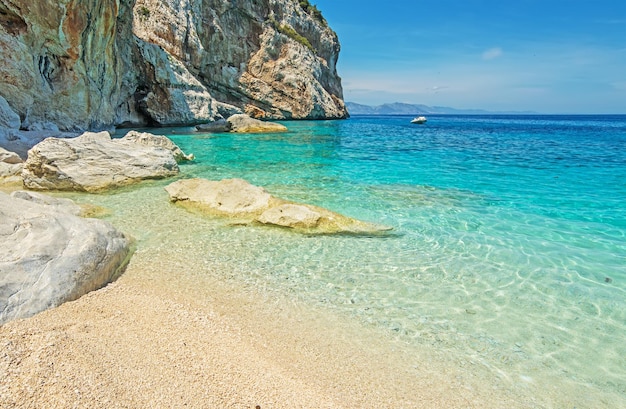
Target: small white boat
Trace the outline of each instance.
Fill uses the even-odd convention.
[[[422,124],[427,122],[427,118],[423,116],[418,116],[411,120],[411,123],[418,124]]]

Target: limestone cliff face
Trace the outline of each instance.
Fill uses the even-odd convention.
[[[133,93],[133,78],[127,74],[133,71],[119,54],[118,40],[130,34],[130,9],[121,1],[85,0],[0,0],[0,95],[6,99],[13,111],[20,115],[22,128],[30,129],[56,127],[73,130],[109,126],[116,122],[116,110],[119,101],[125,99],[125,93]]]
[[[336,66],[339,50],[339,43],[336,35],[323,20],[311,15],[295,0],[267,0],[245,1],[213,0],[137,0],[134,15],[134,32],[142,41],[159,46],[177,63],[181,63],[216,99],[238,106],[251,116],[279,118],[341,118],[346,116],[340,80],[337,75]]]
[[[337,37],[321,18],[310,15],[296,0],[36,0],[0,0],[0,95],[19,116],[22,129],[51,129],[72,130],[99,129],[121,124],[136,125],[160,125],[189,124],[213,120],[243,111],[257,117],[276,118],[341,118],[347,116],[336,66],[339,49]]]

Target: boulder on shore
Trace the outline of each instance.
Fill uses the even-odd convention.
[[[217,181],[196,178],[176,181],[165,188],[170,196],[170,200],[191,209],[214,215],[229,217],[245,223],[254,223],[289,228],[299,232],[310,234],[361,234],[365,235],[376,234],[391,230],[391,228],[354,219],[331,211],[327,209],[307,204],[295,203],[273,196],[261,187],[255,186],[242,179],[228,179]]]
[[[231,126],[230,132],[239,133],[263,133],[284,132],[288,130],[284,125],[277,123],[258,120],[251,117],[245,114],[235,114],[226,119]]]
[[[123,271],[131,255],[130,240],[104,220],[86,219],[76,216],[76,206],[65,199],[57,199],[38,194],[32,195],[28,192],[15,192],[10,196],[0,192],[0,290],[0,325],[10,320],[28,317],[47,309],[78,298],[88,292],[102,287],[116,278]]]
[[[68,139],[47,138],[29,150],[22,174],[24,186],[34,190],[69,190],[95,192],[126,185],[148,179],[159,179],[172,176],[180,173],[176,158],[190,158],[166,137],[132,132],[122,139],[112,139],[108,132],[93,133],[87,132],[76,138]]]

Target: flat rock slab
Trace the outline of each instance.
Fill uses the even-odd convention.
[[[10,196],[0,192],[0,290],[0,325],[12,319],[25,318],[47,309],[78,298],[87,292],[100,288],[113,280],[123,271],[131,255],[130,240],[107,222],[95,219],[86,219],[76,216],[77,208],[71,201],[22,192],[15,192]]]
[[[193,205],[218,215],[231,216],[254,217],[270,207],[270,201],[272,197],[265,189],[253,185],[241,179],[227,179],[220,181],[212,181],[198,178],[176,181],[165,188],[169,194],[172,201]]]
[[[120,139],[111,139],[109,132],[92,133],[88,132],[76,138],[68,139],[47,138],[29,150],[22,174],[24,186],[34,190],[68,190],[94,192],[127,185],[148,179],[159,179],[173,176],[179,173],[178,160],[191,159],[166,137],[132,132]]]
[[[273,122],[262,121],[251,117],[245,114],[235,114],[226,119],[230,126],[230,132],[241,133],[263,133],[284,132],[288,130],[284,125]]]
[[[351,218],[331,211],[327,209],[307,204],[297,203],[274,197],[261,187],[255,186],[242,179],[227,179],[220,181],[213,181],[196,178],[176,181],[165,188],[170,196],[171,201],[182,205],[190,209],[209,214],[232,218],[240,222],[289,228],[302,233],[311,234],[349,234],[361,235],[381,234],[392,229],[388,227],[366,222]]]

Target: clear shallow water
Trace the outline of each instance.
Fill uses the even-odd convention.
[[[182,166],[182,177],[226,178],[239,177],[266,188],[276,196],[323,206],[350,216],[394,227],[394,234],[384,237],[306,237],[280,229],[229,226],[221,220],[204,220],[188,230],[190,259],[219,267],[249,284],[331,309],[384,330],[410,344],[435,346],[461,365],[480,365],[513,382],[545,382],[579,384],[611,397],[604,405],[618,407],[626,402],[626,148],[626,116],[468,116],[430,116],[427,125],[411,125],[408,117],[356,117],[345,121],[287,122],[289,133],[256,135],[195,134],[183,129],[165,131],[186,153],[195,153],[196,161]],[[91,199],[113,209],[112,222],[131,230],[145,246],[160,246],[172,225],[153,222],[165,213],[184,211],[170,208],[162,188],[169,180]],[[207,252],[198,255],[198,246]]]

